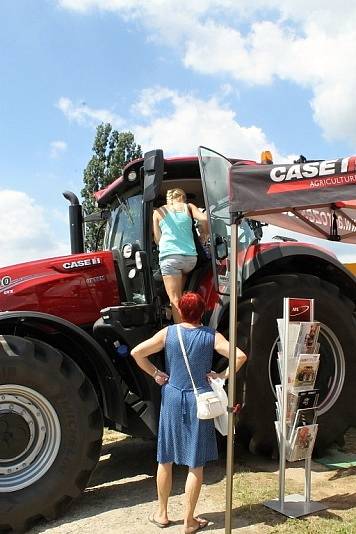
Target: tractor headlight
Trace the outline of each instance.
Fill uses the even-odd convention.
[[[127,177],[129,182],[134,182],[136,180],[137,176],[137,175],[136,171],[131,171],[128,175]]]

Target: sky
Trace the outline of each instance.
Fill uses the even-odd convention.
[[[271,149],[275,162],[291,161],[301,153],[309,159],[337,158],[356,153],[356,3],[346,0],[148,0],[2,0],[0,6],[2,25],[0,36],[0,251],[0,266],[70,253],[67,204],[62,195],[66,189],[80,195],[83,171],[90,158],[96,125],[107,121],[120,131],[131,130],[144,151],[161,147],[166,155],[196,154],[198,145],[205,145],[228,156],[258,160],[262,150]],[[356,246],[333,244],[333,250],[342,261],[356,261]],[[275,233],[286,235],[285,231],[268,229],[268,238]]]

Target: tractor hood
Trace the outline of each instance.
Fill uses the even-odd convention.
[[[110,251],[78,254],[39,260],[6,267],[0,269],[0,311],[26,310],[39,311],[59,316],[81,326],[91,324],[100,316],[100,310],[106,307],[117,305],[119,300],[113,257]]]

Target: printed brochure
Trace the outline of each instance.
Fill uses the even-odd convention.
[[[291,322],[288,326],[288,345],[287,358],[297,357],[299,353],[308,354],[316,353],[319,350],[318,337],[320,329],[320,323],[315,321],[310,322]],[[284,319],[277,319],[278,329],[280,340],[280,351],[282,351],[284,340]]]
[[[299,353],[312,354],[317,352],[316,346],[318,339],[320,328],[320,322],[301,322],[299,331],[298,336],[295,357]]]
[[[319,392],[316,388],[304,391],[288,391],[287,396],[287,407],[286,420],[287,424],[292,425],[297,411],[309,408],[316,408],[318,402]],[[282,410],[282,385],[276,385],[276,391],[278,403],[278,412],[281,418]]]
[[[288,381],[290,386],[295,389],[313,389],[315,383],[319,365],[320,354],[300,354],[298,357],[296,366],[295,371],[291,371],[291,373],[288,377]]]
[[[299,410],[297,411],[293,422],[293,426],[291,428],[291,435],[293,435],[297,428],[303,426],[309,426],[315,424],[317,415],[316,412],[316,408],[306,408],[308,409]]]
[[[317,433],[318,426],[317,424],[308,425],[297,427],[291,435],[290,440],[290,446],[288,449],[287,459],[291,462],[300,460],[305,459],[311,457]]]

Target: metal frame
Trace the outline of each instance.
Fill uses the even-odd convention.
[[[231,239],[230,282],[230,296],[229,319],[229,371],[228,394],[228,424],[227,447],[226,476],[226,500],[225,523],[225,534],[231,534],[232,512],[232,496],[233,490],[234,458],[235,416],[234,409],[235,399],[236,367],[237,326],[238,268],[237,262],[238,250],[238,221],[233,217],[231,227]]]

